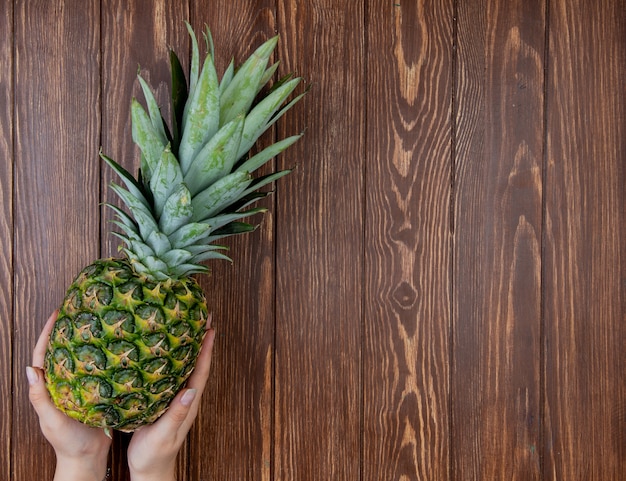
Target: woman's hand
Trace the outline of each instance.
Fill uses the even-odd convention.
[[[179,392],[170,405],[169,410],[153,424],[141,427],[133,435],[126,454],[132,481],[172,481],[176,479],[176,457],[198,412],[200,401],[209,375],[215,332],[209,328],[205,336],[201,352],[197,360],[195,369],[187,382],[186,388]]]
[[[55,406],[51,400],[45,385],[43,368],[44,358],[48,340],[58,313],[54,312],[48,320],[38,340],[33,353],[32,367],[27,367],[26,372],[29,384],[29,395],[30,401],[38,415],[42,433],[53,447],[57,458],[55,480],[74,481],[92,480],[100,481],[106,477],[108,452],[111,444],[111,440],[102,429],[92,428],[73,419],[66,415]]]

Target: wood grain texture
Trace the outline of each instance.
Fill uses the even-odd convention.
[[[83,266],[98,255],[98,207],[99,179],[97,163],[90,162],[99,143],[100,123],[99,41],[99,11],[93,2],[71,1],[44,1],[38,2],[16,2],[14,19],[15,63],[15,149],[14,156],[15,179],[14,232],[15,252],[14,305],[14,359],[12,368],[14,379],[13,431],[12,435],[13,453],[12,479],[52,479],[54,460],[51,449],[40,433],[36,416],[28,401],[24,367],[31,363],[32,351],[41,329],[51,312],[60,305],[67,286]],[[32,453],[38,453],[35,463]]]
[[[279,163],[284,167],[298,167],[277,190],[276,227],[276,426],[274,456],[274,480],[352,480],[360,478],[360,348],[362,313],[363,186],[364,96],[364,2],[338,2],[331,0],[304,1],[282,0],[277,2],[278,30],[281,34],[280,53],[282,72],[294,71],[312,85],[311,94],[290,112],[289,119],[278,128],[281,137],[306,129],[306,134]]]
[[[131,96],[142,98],[136,75],[138,65],[169,117],[169,46],[188,64],[190,45],[183,19],[199,31],[206,23],[214,34],[220,74],[233,56],[240,61],[269,36],[279,33],[280,72],[302,75],[312,91],[263,139],[263,143],[305,130],[305,137],[276,160],[277,168],[297,167],[262,204],[270,209],[257,232],[227,241],[235,264],[213,262],[211,276],[200,276],[213,313],[217,336],[211,378],[196,422],[178,459],[178,480],[282,481],[547,480],[621,481],[626,470],[626,126],[626,12],[622,2],[607,0],[417,0],[336,2],[329,0],[140,1],[104,0],[96,2],[37,1],[0,3],[0,108],[0,437],[0,479],[51,480],[55,459],[29,403],[24,372],[41,327],[80,268],[97,257],[116,254],[117,240],[109,235],[111,213],[99,203],[118,201],[107,186],[114,176],[97,157],[98,147],[133,172],[139,162],[128,115]],[[129,480],[125,453],[130,436],[115,435],[112,457],[113,481]]]
[[[543,111],[545,7],[543,0],[503,2],[488,0],[469,4],[459,1],[458,12],[455,161],[453,348],[452,357],[452,452],[451,479],[541,479],[540,449],[541,276]]]
[[[545,342],[546,374],[545,479],[623,480],[626,472],[626,329],[625,279],[626,123],[626,104],[624,93],[626,14],[621,3],[607,0],[598,2],[576,1],[550,3],[550,58],[548,76],[548,124],[546,177],[545,288]]]
[[[170,121],[170,81],[169,54],[170,48],[175,48],[185,68],[188,63],[189,41],[184,21],[188,19],[188,9],[164,0],[151,2],[140,1],[104,0],[102,4],[102,24],[103,28],[102,45],[103,64],[102,71],[103,99],[102,119],[104,127],[102,134],[102,151],[134,174],[139,166],[139,152],[132,140],[130,108],[132,98],[136,98],[145,106],[145,101],[137,77],[138,70],[153,91],[165,119]],[[118,255],[119,239],[108,234],[112,227],[109,222],[113,217],[111,210],[102,205],[102,256]],[[119,198],[108,188],[112,181],[119,183],[119,178],[102,162],[102,197],[104,202],[120,206]]]
[[[170,86],[169,49],[175,47],[183,65],[186,65],[189,48],[188,36],[184,23],[188,18],[188,10],[185,5],[163,0],[150,2],[138,1],[104,0],[102,4],[102,80],[103,96],[102,120],[104,127],[102,134],[102,150],[130,172],[135,173],[139,167],[139,152],[132,140],[130,113],[131,98],[137,98],[145,107],[146,103],[136,76],[139,67],[142,76],[152,89],[165,119],[170,119]],[[129,480],[126,452],[131,436],[116,432],[112,450],[112,471],[116,480]],[[119,239],[109,234],[113,226],[110,222],[113,217],[111,210],[103,206],[101,213],[101,257],[118,255]],[[106,166],[101,163],[102,167],[101,195],[104,202],[120,206],[120,201],[109,187],[111,182],[120,183],[119,178]],[[185,443],[180,453],[178,464],[178,478],[182,481],[187,479],[189,459],[188,447]]]
[[[10,475],[13,446],[12,442],[13,378],[11,374],[13,346],[13,327],[12,309],[13,287],[13,122],[13,48],[14,36],[4,34],[0,43],[0,105],[0,305],[0,437],[3,441],[0,450],[0,479],[9,479]],[[13,8],[12,4],[5,2],[0,5],[0,32],[12,32]]]
[[[271,195],[259,204],[271,210],[265,214],[248,220],[261,225],[255,232],[227,241],[234,264],[219,261],[210,263],[212,273],[199,279],[205,291],[216,329],[216,338],[211,378],[198,419],[191,434],[191,453],[190,480],[238,480],[266,481],[271,479],[273,381],[275,272],[274,265],[274,199]],[[211,29],[216,47],[216,64],[220,76],[232,58],[240,65],[262,42],[275,35],[274,2],[265,0],[217,2],[206,0],[192,2],[191,19],[194,27],[198,32],[207,24]],[[272,166],[265,166],[258,174],[269,173]]]
[[[377,2],[368,3],[368,45],[372,47],[367,56],[367,100],[365,272],[363,371],[363,480],[447,479],[449,441],[448,437],[449,387],[450,276],[451,117],[452,61],[453,2]]]

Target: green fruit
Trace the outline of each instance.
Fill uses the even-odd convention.
[[[144,80],[138,76],[147,103],[147,111],[134,99],[131,105],[133,139],[141,152],[140,172],[136,178],[109,157],[101,156],[120,178],[123,185],[111,185],[127,209],[110,206],[115,212],[124,258],[99,260],[84,268],[69,288],[50,337],[45,358],[46,385],[56,406],[73,418],[91,426],[129,431],[156,420],[166,409],[193,370],[205,332],[208,313],[204,295],[192,275],[209,271],[203,262],[212,259],[229,259],[223,252],[225,247],[213,244],[219,239],[256,229],[241,219],[266,211],[249,206],[269,193],[258,190],[289,172],[285,171],[254,178],[254,171],[295,142],[300,134],[274,143],[252,156],[247,155],[256,140],[305,94],[285,103],[300,81],[286,76],[260,95],[278,66],[268,64],[278,38],[267,40],[237,70],[232,63],[219,81],[211,53],[200,68],[197,40],[188,24],[193,46],[190,77],[188,85],[177,56],[171,52],[173,118],[167,127],[154,97]],[[207,29],[207,47],[212,51],[214,45]]]

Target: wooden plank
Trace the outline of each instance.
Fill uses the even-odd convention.
[[[175,48],[183,64],[187,65],[189,44],[187,31],[183,22],[188,18],[187,10],[164,0],[152,2],[113,0],[105,0],[102,5],[103,27],[102,47],[103,51],[102,81],[103,85],[103,139],[102,144],[103,152],[114,159],[135,175],[139,165],[139,152],[132,140],[130,113],[131,98],[137,98],[145,107],[145,101],[137,77],[138,70],[153,90],[164,117],[170,121],[170,83],[169,54],[170,48]],[[103,232],[101,256],[118,255],[119,238],[107,234],[112,226],[108,223],[113,217],[111,210],[103,206],[101,227]],[[115,194],[108,188],[111,181],[120,182],[108,167],[104,166],[102,187],[104,201],[119,206],[120,202]]]
[[[102,16],[103,34],[102,40],[103,58],[102,76],[103,96],[102,119],[103,123],[102,142],[103,151],[134,174],[139,166],[139,153],[132,140],[130,116],[130,100],[134,97],[146,105],[137,78],[137,67],[141,67],[141,75],[152,88],[163,115],[166,119],[170,120],[170,87],[169,50],[174,47],[185,65],[189,46],[188,35],[184,23],[188,16],[188,10],[175,3],[164,0],[151,2],[118,0],[104,0],[102,4]],[[129,480],[126,452],[131,435],[116,432],[112,450],[112,471],[115,480]],[[111,227],[112,211],[103,207],[101,224],[102,240],[101,256],[119,255],[117,248],[120,240],[108,234]],[[118,197],[108,188],[110,181],[121,182],[109,168],[105,166],[102,177],[102,190],[103,202],[120,205]],[[188,480],[189,452],[186,443],[180,451],[178,463],[178,480]]]
[[[15,260],[14,311],[15,324],[13,370],[14,382],[12,479],[52,479],[54,460],[52,451],[40,432],[36,416],[29,403],[23,367],[31,363],[32,349],[49,314],[60,305],[66,288],[82,267],[98,255],[99,218],[98,213],[99,175],[97,162],[90,162],[98,151],[100,122],[99,42],[100,38],[99,5],[93,2],[73,1],[50,1],[46,2],[15,2],[14,22],[15,48],[15,215],[14,220]]]
[[[294,71],[313,86],[307,98],[295,108],[278,129],[280,138],[306,128],[305,137],[279,162],[283,167],[298,167],[278,188],[276,216],[277,242],[276,335],[275,480],[357,480],[360,475],[360,432],[361,372],[360,349],[362,332],[363,172],[364,110],[364,2],[309,1],[282,0],[277,2],[278,30],[281,34],[280,53],[282,72]]]
[[[215,345],[211,376],[202,407],[190,438],[191,457],[190,480],[205,479],[267,481],[271,479],[274,313],[274,199],[270,197],[259,204],[271,210],[262,217],[250,218],[252,222],[261,223],[261,227],[253,233],[226,241],[234,264],[217,261],[210,264],[212,274],[199,279],[207,295],[217,334]],[[217,70],[220,77],[233,57],[239,65],[265,40],[274,35],[275,21],[274,2],[267,0],[235,0],[221,3],[206,0],[193,3],[190,19],[197,32],[209,25],[215,41]],[[270,171],[269,166],[258,173],[262,174]]]
[[[626,104],[624,97],[626,15],[622,3],[605,0],[596,2],[576,1],[550,3],[547,163],[545,190],[545,347],[546,368],[545,448],[545,479],[623,479],[626,472],[626,346],[626,216]]]
[[[368,3],[367,136],[365,153],[367,157],[366,200],[365,298],[363,369],[364,377],[363,480],[447,479],[449,451],[449,370],[450,294],[451,98],[453,79],[453,2],[391,2],[377,1]]]
[[[543,0],[505,2],[486,0],[458,4],[456,114],[456,150],[455,177],[452,376],[451,479],[540,479],[541,349],[541,263],[543,118],[545,4]]]
[[[3,35],[3,39],[0,43],[0,63],[3,67],[0,71],[0,159],[4,159],[0,164],[0,365],[0,436],[4,440],[0,453],[0,479],[10,479],[12,442],[12,401],[13,383],[23,381],[23,372],[18,372],[19,376],[14,380],[12,374],[12,366],[13,314],[12,310],[13,290],[13,95],[13,36]],[[0,32],[12,32],[13,10],[12,2],[3,2],[0,6]]]

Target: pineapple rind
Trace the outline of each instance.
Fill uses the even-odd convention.
[[[152,422],[163,413],[157,408],[168,404],[190,374],[203,339],[208,315],[205,298],[196,282],[191,279],[151,283],[144,278],[138,278],[129,261],[122,259],[97,260],[81,272],[69,288],[51,336],[45,359],[45,369],[49,392],[56,405],[71,417],[91,426],[130,431],[143,424]],[[134,375],[132,382],[118,383],[114,379],[129,378],[130,374]],[[150,365],[159,367],[153,372],[149,369]]]

